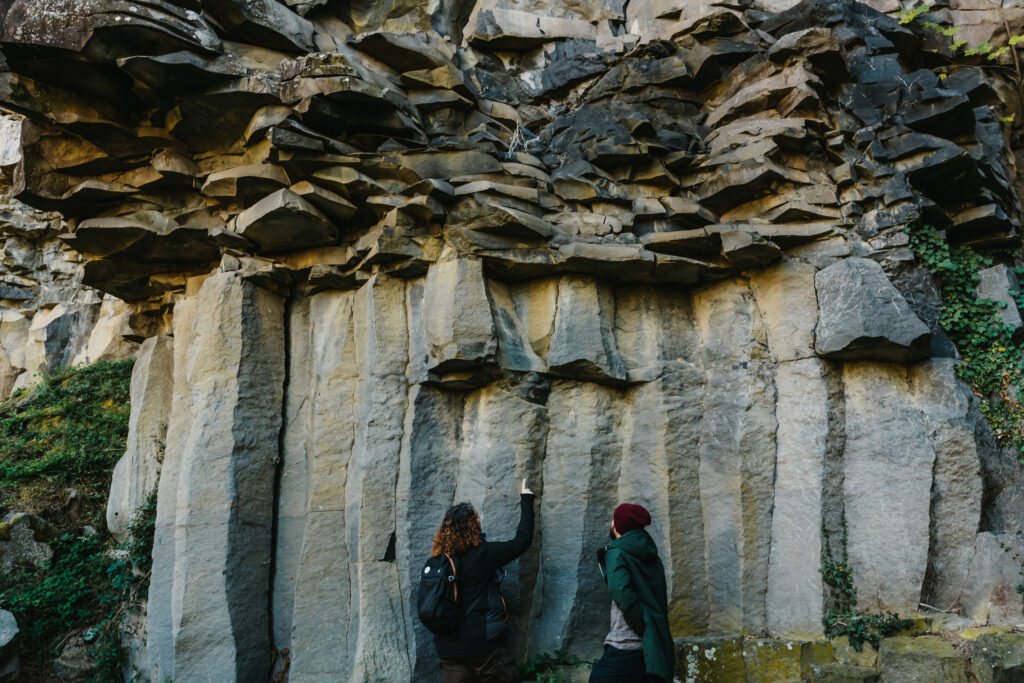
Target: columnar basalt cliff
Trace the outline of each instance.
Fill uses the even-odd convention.
[[[0,106],[20,115],[10,177],[17,200],[63,217],[60,258],[81,258],[80,284],[121,300],[128,339],[142,343],[133,381],[131,437],[113,485],[108,520],[117,533],[160,476],[143,674],[161,680],[258,681],[284,666],[289,681],[431,681],[439,676],[430,640],[411,607],[417,576],[439,518],[453,501],[473,500],[494,537],[514,530],[516,482],[525,475],[540,494],[537,541],[505,579],[518,655],[560,648],[592,655],[603,641],[608,605],[593,552],[605,542],[611,507],[626,499],[647,505],[669,575],[673,634],[820,637],[828,597],[819,570],[826,530],[837,548],[844,523],[861,608],[915,613],[923,604],[962,612],[982,625],[1022,621],[1018,567],[1000,544],[1024,551],[1024,486],[1015,452],[999,448],[969,387],[956,376],[957,351],[939,327],[939,290],[908,248],[907,226],[935,225],[950,243],[993,249],[1011,266],[1019,248],[1020,206],[1005,117],[1019,109],[1012,87],[978,67],[930,69],[931,43],[865,3],[804,0],[801,4],[646,2],[339,2],[323,0],[0,0]],[[949,14],[975,37],[1005,42],[1008,23],[972,6]],[[3,262],[21,242],[9,236]]]

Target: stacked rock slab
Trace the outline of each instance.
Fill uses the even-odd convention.
[[[526,475],[540,495],[536,543],[505,577],[515,650],[521,657],[560,648],[590,656],[601,648],[609,608],[593,552],[605,542],[611,508],[626,499],[648,506],[669,577],[672,630],[677,637],[820,637],[829,600],[819,569],[827,533],[837,554],[843,529],[862,608],[914,612],[922,603],[963,611],[985,622],[1013,623],[1024,615],[1004,598],[1011,579],[996,542],[1022,532],[1024,479],[1013,455],[999,450],[968,388],[955,375],[955,352],[938,328],[936,290],[908,248],[907,228],[930,223],[950,242],[984,248],[1019,248],[1018,196],[998,105],[1001,85],[976,66],[933,73],[920,35],[863,3],[808,1],[793,5],[588,2],[341,3],[214,0],[52,3],[16,0],[0,6],[0,105],[23,116],[11,179],[17,200],[64,217],[62,242],[81,256],[81,282],[150,315],[133,387],[133,430],[110,510],[124,516],[156,474],[150,442],[167,432],[158,490],[153,576],[147,612],[148,655],[159,679],[260,680],[274,667],[289,680],[431,681],[438,675],[430,638],[411,609],[418,574],[446,506],[468,498],[481,510],[491,538],[514,533],[517,481]]]

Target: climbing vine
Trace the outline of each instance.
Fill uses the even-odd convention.
[[[829,589],[831,605],[823,619],[826,637],[833,638],[846,635],[852,647],[859,652],[866,641],[877,648],[882,638],[910,627],[912,622],[891,611],[883,615],[860,613],[856,609],[858,599],[851,568],[848,563],[848,531],[845,516],[842,521],[841,557],[838,562],[833,555],[830,536],[826,526],[822,525],[823,541],[820,570],[825,584]]]
[[[937,277],[942,287],[942,303],[939,322],[959,351],[963,360],[957,367],[958,374],[969,383],[980,399],[980,410],[986,417],[999,443],[1015,447],[1024,455],[1024,383],[1024,348],[1013,340],[1013,328],[1003,322],[998,312],[1003,303],[978,297],[976,290],[979,280],[979,271],[993,265],[993,260],[968,246],[950,246],[932,226],[920,225],[908,229],[911,248],[920,262]],[[1024,303],[1024,297],[1019,291],[1015,293],[1017,305]]]

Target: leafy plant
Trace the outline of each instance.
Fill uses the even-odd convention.
[[[837,563],[833,555],[830,536],[826,526],[822,525],[823,541],[820,572],[830,593],[831,606],[823,618],[826,637],[833,638],[846,635],[856,651],[861,651],[865,642],[877,648],[882,638],[910,627],[912,622],[891,611],[884,615],[868,614],[856,611],[857,593],[851,569],[848,564],[848,529],[845,516],[842,521],[841,558]]]
[[[560,649],[556,649],[553,653],[546,652],[539,654],[527,663],[520,665],[520,672],[524,680],[535,680],[541,683],[567,683],[567,679],[561,675],[560,668],[565,667],[592,666],[592,662],[584,660],[573,654],[569,654]]]
[[[44,378],[34,386],[21,391],[0,405],[0,499],[6,507],[17,500],[22,489],[33,486],[32,497],[38,499],[42,490],[62,490],[68,486],[79,487],[88,498],[104,500],[112,469],[124,450],[128,429],[130,379],[133,361],[99,362],[90,366],[68,369]]]
[[[922,20],[921,25],[934,31],[945,38],[950,39],[949,46],[950,52],[955,54],[962,48],[964,57],[984,55],[988,61],[994,61],[1024,40],[1024,35],[1018,34],[1009,35],[1008,44],[997,49],[986,41],[980,43],[971,47],[967,47],[967,40],[955,38],[961,32],[961,27],[944,26],[936,22]],[[921,4],[915,7],[902,9],[897,16],[900,25],[908,25],[913,23],[922,15],[932,10],[933,6],[926,4]]]
[[[1001,444],[1013,446],[1024,454],[1024,405],[1020,402],[1024,394],[1024,348],[1013,340],[1014,329],[1003,322],[998,312],[1003,303],[978,297],[976,292],[980,270],[993,265],[993,260],[968,246],[951,247],[932,226],[920,225],[908,229],[911,248],[920,262],[937,277],[942,287],[942,304],[939,322],[961,354],[963,361],[957,368],[958,375],[969,383],[980,399],[980,410],[986,417],[996,437]],[[1024,304],[1024,297],[1019,291],[1015,295],[1017,306]]]
[[[60,651],[65,636],[89,627],[90,652],[97,664],[92,681],[120,680],[125,654],[119,635],[124,612],[144,599],[148,585],[155,518],[155,493],[151,494],[134,514],[129,541],[119,547],[106,529],[103,511],[113,467],[123,452],[127,438],[131,360],[68,369],[46,378],[0,405],[0,499],[6,507],[38,506],[40,498],[60,499],[69,485],[82,492],[83,509],[72,519],[41,506],[57,530],[51,560],[37,567],[24,567],[0,578],[0,605],[14,613],[21,630],[22,665],[45,667]],[[88,535],[76,533],[85,522],[99,530]]]

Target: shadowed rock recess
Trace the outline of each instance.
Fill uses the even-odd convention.
[[[944,79],[924,67],[922,39],[889,16],[850,0],[774,4],[526,0],[339,2],[324,0],[0,0],[0,106],[18,116],[2,119],[0,149],[20,211],[59,212],[60,240],[46,254],[75,261],[74,285],[98,289],[119,312],[112,337],[142,344],[132,386],[132,434],[113,486],[108,517],[119,534],[160,473],[145,656],[135,662],[145,679],[257,681],[286,666],[288,681],[433,681],[440,678],[431,641],[411,609],[418,573],[445,507],[462,499],[477,504],[493,537],[513,532],[517,480],[525,475],[540,494],[536,543],[504,579],[518,656],[556,649],[594,656],[607,628],[608,603],[593,552],[605,542],[611,507],[625,499],[647,506],[669,575],[673,635],[820,638],[827,594],[819,572],[825,527],[837,543],[844,518],[860,608],[914,613],[922,602],[992,625],[1024,621],[1015,565],[999,543],[1024,550],[1024,487],[1014,453],[999,450],[969,388],[955,376],[956,352],[937,325],[938,289],[907,248],[906,225],[929,222],[953,244],[1017,248],[1020,228],[1015,163],[999,120],[1003,86],[977,67],[953,68]],[[34,237],[9,229],[2,262],[14,274],[59,263],[20,267]],[[42,329],[54,303],[43,302],[30,326],[4,307],[0,340]],[[965,10],[957,18],[984,34],[984,23]],[[0,283],[5,305],[23,295]],[[0,362],[0,389],[14,383]],[[985,280],[996,289],[1010,271]]]

